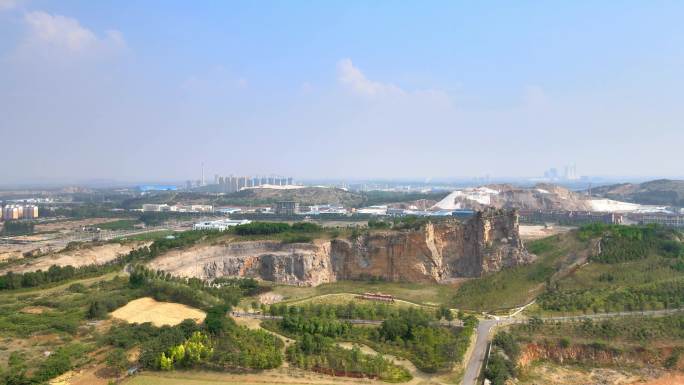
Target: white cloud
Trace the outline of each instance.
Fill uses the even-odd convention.
[[[17,1],[15,0],[0,0],[0,11],[5,10],[13,9],[14,8],[17,6]]]
[[[537,85],[530,85],[524,88],[523,95],[524,103],[529,107],[542,107],[548,105],[549,99],[546,93],[542,87]]]
[[[370,97],[390,94],[391,95],[402,95],[406,93],[400,88],[392,84],[383,83],[370,80],[363,74],[359,68],[355,67],[350,58],[346,58],[339,61],[337,65],[338,75],[338,81],[351,90],[359,94]]]
[[[394,84],[375,81],[368,79],[362,71],[354,65],[350,58],[340,60],[337,64],[338,82],[355,94],[379,102],[389,102],[394,108],[407,108],[411,110],[421,109],[420,105],[444,108],[453,108],[452,99],[447,93],[441,90],[432,88],[427,89],[405,90]],[[396,103],[404,104],[400,107]]]
[[[26,14],[24,18],[29,28],[30,35],[28,40],[33,43],[41,44],[64,49],[74,52],[81,52],[91,49],[113,47],[125,47],[125,42],[122,35],[119,31],[113,30],[107,31],[104,37],[100,38],[95,33],[81,25],[76,19],[60,15],[54,15],[41,11],[35,11]]]

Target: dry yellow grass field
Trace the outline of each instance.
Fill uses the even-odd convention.
[[[154,326],[172,325],[176,325],[186,319],[192,319],[199,323],[203,321],[206,315],[203,311],[186,305],[174,303],[163,302],[159,302],[149,297],[144,297],[132,301],[111,313],[112,317],[132,323],[140,323],[151,322]]]

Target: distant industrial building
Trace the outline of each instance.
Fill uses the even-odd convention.
[[[381,216],[387,215],[388,210],[388,206],[384,205],[372,205],[374,206],[370,206],[362,208],[357,209],[356,212],[358,214],[383,215]]]
[[[142,204],[142,211],[147,212],[191,212],[189,213],[197,212],[201,212],[205,213],[209,212],[213,212],[213,205],[179,205],[157,204]]]
[[[154,212],[171,211],[169,205],[167,204],[143,204],[142,207],[142,211],[147,212]]]
[[[39,210],[38,206],[32,205],[20,205],[12,204],[10,205],[6,205],[2,210],[2,219],[6,221],[14,220],[27,219],[35,219],[39,217]]]
[[[557,211],[535,210],[519,210],[519,218],[520,222],[529,223],[555,223],[565,225],[580,225],[592,223],[621,224],[625,221],[622,214],[616,213],[595,212],[583,211]]]
[[[243,210],[240,208],[233,208],[226,207],[222,208],[219,208],[214,210],[215,213],[226,214],[226,215],[239,213]]]
[[[239,191],[242,189],[262,186],[266,185],[281,186],[288,186],[293,184],[293,177],[269,176],[267,177],[263,176],[221,176],[217,174],[214,178],[215,185],[218,185],[218,192],[231,193]]]
[[[283,202],[278,202],[274,205],[273,210],[276,215],[296,215],[299,211],[299,203],[294,201],[281,201]]]
[[[684,215],[680,214],[630,214],[628,219],[635,221],[640,224],[655,224],[668,227],[679,228],[684,228]]]
[[[246,219],[238,220],[223,219],[221,220],[200,222],[193,224],[193,230],[211,230],[224,231],[231,227],[247,224],[251,223],[251,221]]]
[[[328,205],[299,206],[299,215],[344,215],[348,214],[348,210],[340,205],[334,205],[326,204]]]
[[[472,216],[475,212],[471,210],[418,210],[395,208],[388,208],[385,215],[392,216],[410,216],[433,217],[452,217],[466,218]]]
[[[138,191],[142,192],[159,191],[175,191],[177,190],[177,186],[171,185],[139,185],[141,186],[137,186]]]

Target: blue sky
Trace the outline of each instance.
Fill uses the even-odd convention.
[[[111,178],[121,180],[196,178],[202,161],[209,174],[286,174],[301,178],[387,177],[534,176],[553,166],[575,163],[581,175],[681,176],[684,110],[684,3],[651,1],[502,2],[294,1],[265,2],[97,1],[40,1],[0,0],[0,126],[2,150],[3,180],[14,182],[67,178]]]

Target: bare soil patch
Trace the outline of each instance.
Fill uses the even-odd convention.
[[[22,313],[29,314],[42,314],[47,311],[49,310],[49,308],[41,306],[28,306],[23,308],[19,311]]]
[[[156,326],[170,325],[171,326],[176,325],[187,319],[192,319],[199,323],[203,321],[206,315],[203,311],[183,304],[163,302],[159,302],[149,297],[144,297],[132,301],[111,313],[113,318],[120,319],[130,323],[141,323],[150,322]]]
[[[547,227],[543,225],[520,225],[519,227],[520,237],[524,240],[533,240],[547,237],[558,234],[565,233],[575,228],[574,227],[566,226],[555,226]]]
[[[265,293],[260,295],[259,298],[259,302],[263,304],[272,304],[277,303],[283,300],[284,298],[282,295],[274,293]]]
[[[567,365],[563,366],[546,362],[541,362],[535,364],[528,368],[520,379],[519,384],[542,385],[542,384],[573,385],[598,384],[630,385],[637,384],[642,384],[646,381],[652,380],[656,374],[645,371],[642,372],[629,370],[623,370],[619,368],[596,368],[590,369]],[[659,385],[659,383],[653,383],[653,385]]]

